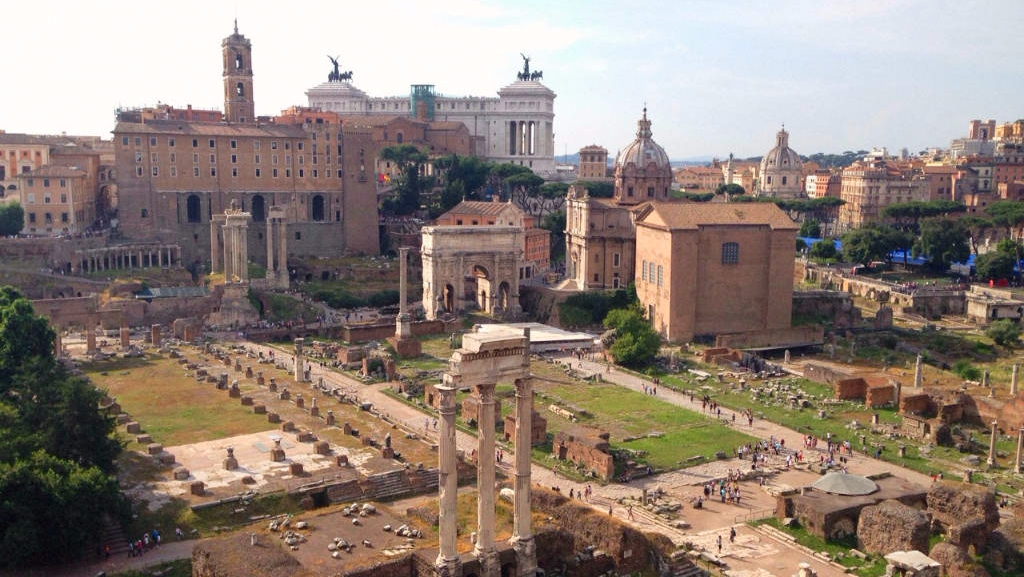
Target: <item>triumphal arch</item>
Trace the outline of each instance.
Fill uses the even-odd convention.
[[[521,227],[483,225],[479,226],[436,226],[422,228],[423,287],[423,303],[428,320],[436,319],[447,313],[458,314],[468,309],[477,308],[487,313],[499,315],[519,312],[519,271],[523,264],[523,231]]]

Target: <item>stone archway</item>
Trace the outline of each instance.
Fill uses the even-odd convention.
[[[446,284],[442,293],[442,310],[447,313],[451,313],[455,311],[455,288],[450,284]]]
[[[511,287],[507,281],[504,281],[499,284],[496,297],[496,309],[502,311],[509,310],[511,304]]]
[[[474,265],[469,278],[471,279],[467,285],[467,291],[472,291],[471,294],[480,310],[486,312],[493,312],[491,304],[493,293],[492,284],[490,275],[486,267],[479,265]]]

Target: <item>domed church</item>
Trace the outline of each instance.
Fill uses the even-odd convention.
[[[636,138],[618,154],[614,169],[614,193],[612,198],[591,198],[585,188],[574,186],[570,188],[566,201],[566,281],[561,288],[580,290],[593,290],[625,288],[635,275],[635,221],[637,216],[651,201],[668,201],[673,177],[668,156],[663,148],[653,140],[650,121],[645,107],[639,121]]]
[[[802,162],[798,154],[790,148],[788,140],[789,134],[783,127],[777,134],[775,147],[765,154],[761,161],[756,196],[765,196],[777,198],[792,199],[804,196],[802,180]]]

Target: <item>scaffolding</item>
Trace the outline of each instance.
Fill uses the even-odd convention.
[[[410,100],[410,116],[418,120],[427,121],[433,121],[435,117],[435,101],[436,95],[434,89],[434,85],[419,84],[411,85]]]

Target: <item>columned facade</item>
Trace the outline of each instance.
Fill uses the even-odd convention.
[[[75,252],[73,272],[86,273],[108,270],[116,270],[150,268],[165,268],[182,266],[181,257],[181,249],[178,245],[164,244],[143,244],[118,246],[79,250]]]

